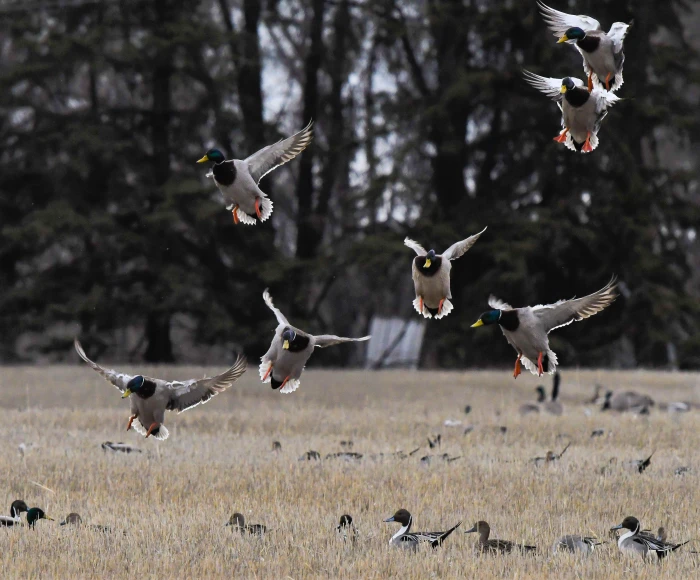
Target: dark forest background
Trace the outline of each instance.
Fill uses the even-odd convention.
[[[276,323],[260,297],[265,286],[296,325],[315,333],[364,334],[373,315],[412,317],[411,251],[402,244],[406,235],[438,250],[489,226],[473,249],[453,265],[454,313],[440,321],[429,321],[421,358],[424,366],[459,367],[512,365],[514,354],[497,329],[470,330],[492,292],[515,305],[547,302],[595,291],[617,273],[623,296],[605,313],[552,334],[562,365],[700,367],[698,138],[699,133],[698,3],[675,0],[548,1],[553,8],[595,16],[607,31],[612,21],[635,21],[626,41],[624,97],[603,123],[600,146],[592,155],[577,155],[552,142],[561,122],[556,105],[522,81],[521,67],[553,77],[583,76],[580,55],[570,46],[557,45],[538,14],[535,0],[210,0],[0,1],[0,361],[69,360],[73,335],[79,335],[91,355],[131,361],[226,363],[241,348],[254,360],[265,352]],[[240,158],[305,126],[315,120],[315,140],[302,156],[267,176],[261,186],[275,202],[272,220],[254,227],[236,226],[198,158],[212,145]],[[317,352],[315,363],[339,365],[361,362],[362,350],[340,347]]]

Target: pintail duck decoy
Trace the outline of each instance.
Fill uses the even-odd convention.
[[[234,365],[222,374],[212,377],[182,381],[167,381],[139,375],[133,376],[102,367],[88,358],[76,337],[74,347],[81,358],[105,379],[113,384],[122,394],[122,398],[129,397],[131,414],[127,426],[127,431],[133,426],[136,431],[146,437],[153,435],[156,439],[165,440],[169,434],[163,424],[166,410],[175,410],[180,413],[208,401],[213,397],[229,388],[246,370],[247,363],[244,355],[239,355]]]
[[[358,532],[353,522],[352,516],[345,514],[340,517],[339,525],[336,527],[338,533],[344,542],[350,541],[353,546],[357,543],[358,536]]]
[[[362,459],[363,454],[355,452],[336,452],[334,453],[330,453],[325,456],[324,460],[333,459],[339,459],[347,461],[357,461]]]
[[[607,33],[603,31],[599,22],[591,17],[583,15],[573,15],[558,11],[547,6],[543,2],[538,1],[540,11],[549,28],[558,39],[558,43],[573,42],[583,58],[584,70],[588,77],[588,91],[593,90],[594,85],[613,92],[623,85],[623,66],[625,57],[623,47],[623,43],[631,23],[615,22]]]
[[[440,446],[441,444],[441,434],[438,434],[434,439],[430,439],[430,437],[427,438],[429,446],[432,449]]]
[[[33,530],[37,521],[43,519],[51,521],[55,521],[51,517],[47,516],[41,508],[34,507],[27,510],[27,523]]]
[[[110,441],[106,441],[101,444],[101,448],[105,451],[117,452],[126,453],[142,453],[142,450],[129,445],[122,442],[115,443]]]
[[[308,460],[306,461],[316,460],[320,460],[321,458],[320,453],[314,450],[309,450],[297,459],[300,461]]]
[[[292,393],[299,387],[301,375],[306,364],[316,347],[323,348],[341,343],[367,341],[372,337],[349,338],[332,335],[312,335],[292,326],[279,309],[275,307],[267,288],[263,293],[263,298],[266,304],[275,315],[278,325],[269,349],[261,359],[259,370],[260,376],[263,383],[270,382],[273,389],[280,389],[281,393]]]
[[[581,552],[585,554],[589,554],[593,552],[596,546],[602,545],[603,542],[594,537],[575,535],[563,535],[554,542],[552,549],[553,553],[556,554],[560,552]]]
[[[219,149],[211,149],[196,163],[214,162],[212,171],[206,175],[213,178],[226,203],[226,209],[232,212],[234,223],[257,224],[255,216],[263,223],[270,217],[273,210],[273,203],[259,187],[260,180],[271,171],[298,156],[309,144],[313,137],[312,120],[305,128],[292,136],[260,150],[244,160],[233,159],[228,161]]]
[[[429,465],[432,461],[433,458],[437,458],[447,463],[453,462],[461,458],[463,456],[450,456],[447,452],[439,455],[427,455],[420,458],[420,462],[425,465]]]
[[[489,539],[490,531],[490,527],[488,523],[484,521],[478,521],[473,527],[464,533],[479,533],[479,538],[478,549],[482,552],[489,553],[507,553],[515,550],[519,550],[525,553],[536,551],[537,547],[529,545],[516,543],[507,540],[493,539]]]
[[[542,404],[546,401],[546,393],[544,387],[541,385],[535,388],[537,394],[537,398],[536,402],[526,403],[520,405],[518,411],[521,416],[523,416],[540,413]]]
[[[28,511],[28,505],[22,500],[16,500],[12,502],[10,509],[10,516],[6,516],[4,515],[0,516],[0,527],[10,527],[22,525],[20,514]]]
[[[82,517],[77,513],[73,512],[68,514],[64,520],[60,522],[60,526],[80,526],[88,528],[96,531],[108,533],[111,532],[111,528],[109,526],[105,526],[93,524],[83,524]]]
[[[433,250],[427,251],[417,242],[408,238],[404,239],[404,244],[415,251],[417,255],[412,262],[412,278],[414,283],[416,298],[412,303],[418,314],[428,318],[434,317],[438,319],[448,315],[453,309],[453,305],[450,300],[452,297],[450,287],[451,260],[456,260],[469,250],[487,228],[482,231],[452,245],[440,255]]]
[[[655,402],[650,396],[641,394],[634,391],[614,392],[609,390],[605,393],[605,397],[600,411],[606,411],[610,410],[618,412],[629,412],[639,414],[648,414],[650,408],[654,406]]]
[[[278,441],[273,441],[272,444],[272,451],[275,452],[281,451],[282,449],[281,443]]]
[[[550,463],[559,460],[570,446],[571,443],[568,443],[560,453],[556,454],[549,450],[544,457],[536,457],[532,459],[536,466],[539,466],[546,463]]]
[[[340,446],[346,449],[352,449],[354,445],[353,441],[351,440],[344,440],[340,441]]]
[[[526,82],[539,91],[557,103],[562,115],[562,130],[559,135],[553,138],[557,143],[562,143],[569,149],[575,152],[589,153],[596,149],[599,143],[598,135],[602,122],[607,115],[608,109],[620,100],[616,95],[603,89],[595,88],[590,92],[585,88],[582,81],[575,77],[556,78],[546,77],[524,70],[523,75]]]
[[[521,362],[532,374],[541,375],[545,372],[554,374],[558,363],[557,356],[549,347],[548,333],[555,329],[587,318],[601,311],[611,304],[616,298],[616,279],[614,275],[610,282],[597,292],[579,299],[561,300],[553,304],[530,307],[515,308],[491,295],[488,302],[493,309],[483,313],[472,327],[498,324],[507,340],[518,352],[513,375],[516,379],[521,372]]]
[[[267,532],[266,526],[259,524],[245,524],[245,519],[242,513],[235,512],[224,526],[232,526],[232,530],[239,532],[244,535],[246,534],[262,536]]]
[[[652,455],[653,457],[653,452],[645,459],[631,460],[624,463],[624,466],[633,470],[641,474],[650,466]]]
[[[461,521],[447,531],[441,532],[410,532],[412,521],[412,516],[406,509],[400,509],[392,516],[384,520],[384,522],[397,522],[402,526],[397,533],[393,535],[389,542],[389,546],[399,547],[407,549],[416,550],[421,543],[426,543],[435,548],[441,546],[444,541],[455,529],[461,525]]]
[[[655,552],[659,559],[676,550],[690,541],[679,543],[670,543],[665,540],[655,537],[651,534],[642,533],[640,523],[636,517],[629,516],[624,519],[622,523],[610,529],[611,531],[623,529],[629,530],[618,538],[618,547],[621,552],[625,553],[639,554],[645,557]]]

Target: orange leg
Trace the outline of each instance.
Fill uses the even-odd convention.
[[[592,75],[592,73],[589,73],[588,78],[588,89],[589,93],[592,92],[593,88]]]
[[[593,151],[593,149],[590,143],[590,132],[588,132],[587,135],[586,139],[582,148],[583,153],[584,152],[589,152]]]
[[[262,220],[262,217],[260,209],[261,202],[259,197],[256,197],[255,202],[255,209],[258,219]]]
[[[263,382],[268,378],[271,373],[272,369],[272,363],[270,366],[263,377]]]
[[[568,130],[566,127],[558,136],[553,139],[556,142],[561,143],[565,143]]]
[[[520,360],[522,355],[519,355],[516,360],[514,372],[513,376],[516,378],[521,374],[521,365]]]
[[[423,298],[421,297],[419,297],[419,306],[420,314],[424,313],[423,312],[423,306],[424,306],[423,302]]]
[[[239,207],[238,205],[235,205],[232,211],[233,219],[235,225],[237,225],[238,224],[240,220],[239,220],[237,215],[237,211]]]
[[[611,73],[608,73],[606,76],[605,82],[606,90],[609,91],[610,89],[610,85],[609,80],[610,82]]]
[[[129,419],[126,431],[128,431],[131,429],[133,421],[137,418],[137,415],[131,415]]]
[[[280,390],[285,387],[290,378],[290,376],[287,376],[284,380],[280,386]]]
[[[538,358],[537,363],[538,361],[538,370],[539,376],[543,376],[544,372],[542,364],[543,358],[543,352],[539,352]]]
[[[445,299],[444,298],[440,300],[438,308],[438,314],[441,314],[442,312],[442,310]]]
[[[150,425],[150,426],[145,437],[147,438],[151,435],[153,430],[159,427],[161,425],[160,424],[155,422]]]

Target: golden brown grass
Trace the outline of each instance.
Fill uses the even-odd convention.
[[[87,529],[66,529],[44,520],[35,529],[0,530],[0,567],[3,577],[276,578],[381,578],[400,574],[407,578],[451,577],[564,578],[698,578],[698,544],[686,546],[659,564],[621,557],[612,542],[591,557],[551,556],[550,546],[563,533],[595,534],[607,540],[607,530],[627,515],[636,515],[647,528],[665,524],[673,541],[697,538],[700,411],[674,417],[656,409],[648,418],[606,414],[583,402],[591,396],[595,381],[617,389],[635,388],[661,401],[694,400],[698,375],[677,373],[563,371],[562,394],[565,416],[518,417],[517,405],[532,398],[538,379],[524,374],[515,382],[507,372],[306,372],[298,392],[283,396],[258,382],[254,367],[230,391],[182,415],[167,414],[170,439],[162,443],[125,431],[129,408],[117,391],[87,367],[4,368],[0,380],[1,436],[2,443],[0,508],[6,513],[12,500],[21,497],[58,520],[77,510],[85,522],[108,525],[125,533],[100,534]],[[389,549],[387,542],[398,526],[381,522],[402,506],[413,512],[416,530],[444,529],[463,519],[464,523],[441,548],[412,554]],[[478,557],[472,551],[477,537],[461,533],[478,519],[488,520],[496,537],[537,544],[541,552],[534,556]],[[303,462],[296,459],[310,448],[325,454],[340,450],[339,441],[353,439],[355,451],[367,454],[425,447],[409,459]],[[233,511],[243,511],[249,523],[263,523],[274,530],[263,539],[237,536],[223,526]],[[464,457],[453,463],[422,466],[418,458],[428,453],[426,436],[443,434],[441,451]],[[354,516],[362,538],[356,547],[345,546],[334,534],[339,516],[347,512]],[[641,458],[653,450],[652,466],[641,476],[614,465],[607,476],[599,472],[614,457],[623,460]],[[569,438],[573,443],[558,465],[536,468],[528,460],[551,449],[559,452]],[[128,442],[145,450],[141,455],[105,454],[99,447],[104,440]],[[162,368],[141,371],[171,378],[201,376],[206,369]],[[672,472],[680,465],[692,465],[697,472],[678,478]],[[463,420],[463,427],[443,427],[447,418]],[[36,445],[21,456],[17,450],[20,443]],[[282,442],[281,453],[270,452],[273,439]],[[604,438],[589,437],[596,427],[606,430]],[[472,404],[472,414],[464,415],[464,405]],[[464,437],[465,425],[475,428]]]

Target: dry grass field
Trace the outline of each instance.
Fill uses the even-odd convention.
[[[0,508],[7,514],[11,501],[20,497],[58,520],[75,510],[85,522],[113,526],[112,534],[58,526],[58,522],[39,521],[35,529],[0,529],[0,566],[3,578],[381,578],[400,575],[406,578],[696,578],[700,576],[700,542],[688,544],[659,564],[621,557],[614,543],[605,544],[593,556],[551,555],[551,542],[562,533],[594,534],[608,540],[607,530],[628,515],[636,515],[645,527],[667,526],[671,541],[699,538],[700,411],[672,416],[656,408],[647,418],[603,413],[588,403],[596,381],[615,389],[635,388],[662,401],[687,400],[698,402],[698,374],[562,370],[563,417],[517,415],[517,405],[533,398],[538,379],[528,374],[514,381],[508,372],[307,372],[297,393],[282,396],[259,382],[254,367],[228,392],[181,415],[167,414],[170,439],[161,442],[124,432],[129,413],[120,393],[87,367],[3,368],[0,372],[0,437],[4,445],[0,459]],[[402,506],[414,514],[414,530],[438,530],[465,521],[440,549],[412,553],[389,549],[388,540],[399,526],[382,522]],[[476,556],[476,535],[461,533],[479,519],[488,520],[494,537],[536,544],[541,549],[537,555]],[[236,536],[224,525],[233,511],[243,511],[249,523],[264,523],[273,530],[263,538]],[[341,450],[340,440],[353,440],[353,450],[367,455],[356,464],[339,460],[297,461],[310,448],[324,455]],[[463,457],[455,462],[422,465],[418,458],[429,453],[426,438],[441,432],[443,439],[440,451]],[[340,514],[348,512],[355,518],[361,537],[356,546],[344,545],[334,532]],[[171,378],[187,378],[222,369],[174,368],[140,369],[144,373]],[[537,468],[529,460],[550,450],[559,451],[569,439],[573,444],[558,464]],[[127,442],[144,450],[142,454],[107,454],[99,448],[104,440]],[[651,467],[643,475],[627,471],[619,462],[645,457],[654,450]],[[412,449],[423,446],[412,458],[370,459],[369,454]],[[674,477],[675,467],[692,465],[693,473]],[[462,420],[460,427],[444,427],[445,419]],[[282,452],[271,452],[273,440],[281,441]],[[605,436],[591,438],[592,430],[604,428]],[[464,436],[467,424],[475,428]]]

